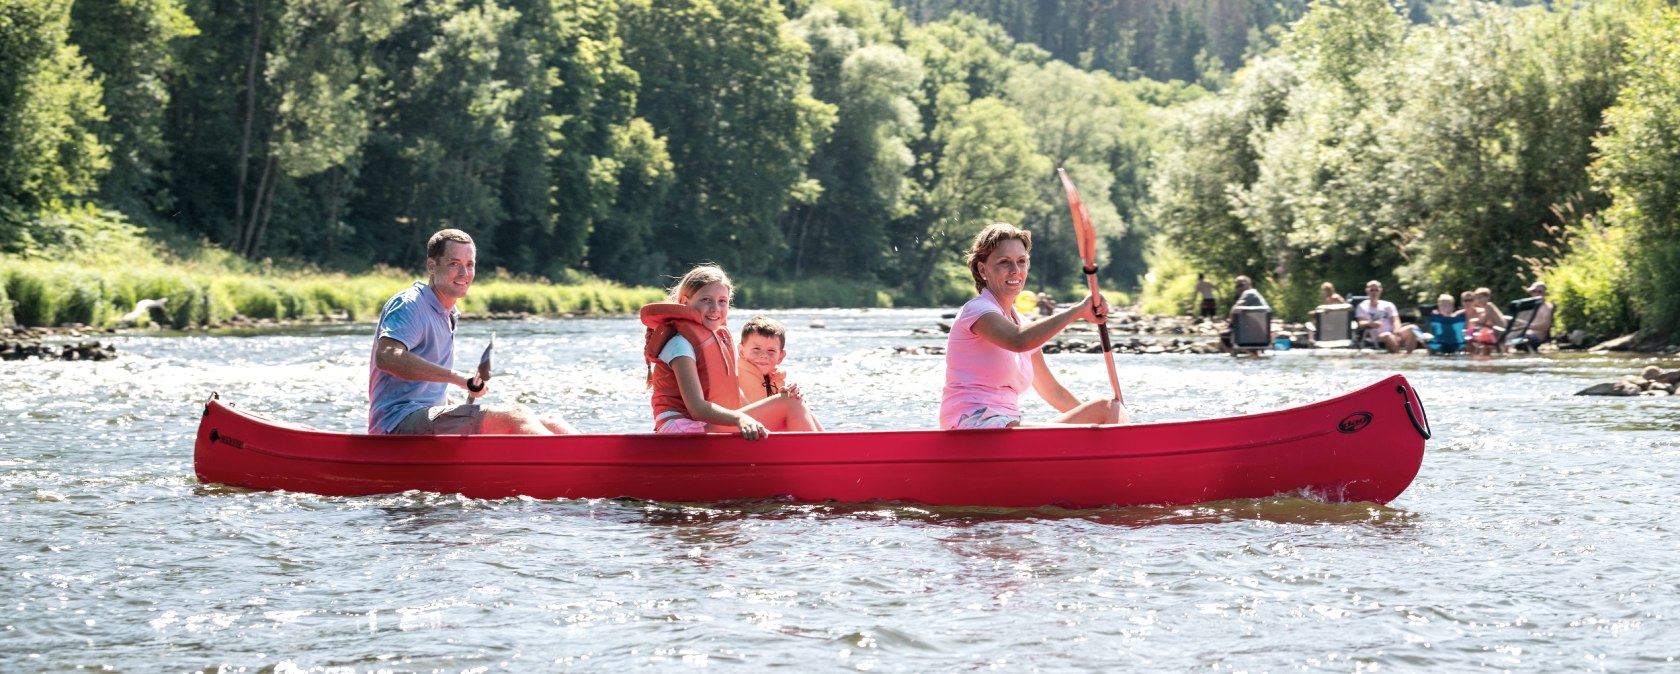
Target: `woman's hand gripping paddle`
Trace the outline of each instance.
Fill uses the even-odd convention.
[[[1074,223],[1080,255],[1083,261],[1083,270],[1087,278],[1090,292],[1094,301],[1099,295],[1096,273],[1095,233],[1090,217],[1065,169],[1058,168],[1058,173],[1067,195]],[[1103,321],[1097,324],[1115,401],[1124,402],[1119,383],[1105,316]]]
[[[483,353],[477,371],[477,376],[468,381],[468,388],[470,392],[475,393],[482,391],[491,377],[492,361],[492,353],[495,341],[495,336],[492,332],[489,343]],[[469,393],[469,404],[474,398]]]

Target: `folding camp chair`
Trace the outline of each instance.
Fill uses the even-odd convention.
[[[1431,353],[1441,355],[1450,355],[1462,350],[1465,344],[1464,339],[1464,330],[1466,326],[1466,316],[1462,315],[1454,316],[1442,316],[1437,313],[1429,313],[1427,317],[1433,337],[1427,345]]]
[[[1531,344],[1527,334],[1528,329],[1545,301],[1544,297],[1529,297],[1509,302],[1509,317],[1501,343],[1505,349],[1520,349],[1533,352],[1539,344]]]
[[[1350,338],[1356,350],[1362,350],[1366,343],[1365,329],[1361,327],[1356,317],[1350,319],[1352,323]],[[1368,299],[1369,296],[1357,295],[1347,297],[1349,303],[1352,308],[1353,315],[1356,316],[1357,308]]]
[[[1354,342],[1355,327],[1353,321],[1353,306],[1349,304],[1329,304],[1316,307],[1313,317],[1314,323],[1314,346],[1322,348],[1337,348],[1351,346]]]
[[[1270,328],[1271,310],[1266,306],[1245,306],[1236,308],[1231,334],[1232,353],[1236,355],[1244,351],[1259,352],[1270,349],[1272,345],[1272,340]]]

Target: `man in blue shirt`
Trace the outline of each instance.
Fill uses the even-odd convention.
[[[489,382],[454,371],[454,332],[460,315],[456,302],[465,297],[475,276],[476,248],[470,236],[460,230],[446,229],[435,233],[426,244],[428,282],[419,282],[393,296],[382,309],[373,344],[369,386],[369,434],[549,434],[578,432],[558,417],[540,417],[524,406],[482,406],[476,400],[487,393]],[[449,406],[446,392],[451,384],[467,390],[468,403]]]

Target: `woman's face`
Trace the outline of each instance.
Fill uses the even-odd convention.
[[[1030,257],[1023,242],[1016,239],[1007,239],[1000,242],[980,266],[983,281],[992,294],[1007,304],[1011,303],[1025,286],[1030,264]]]
[[[731,296],[731,288],[722,282],[714,282],[703,287],[693,294],[681,299],[681,303],[694,309],[701,314],[703,326],[709,330],[714,330],[726,324]]]

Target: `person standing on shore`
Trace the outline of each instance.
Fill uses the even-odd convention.
[[[444,229],[431,236],[426,247],[427,282],[418,282],[393,296],[382,308],[373,341],[369,383],[369,434],[434,435],[505,434],[546,435],[578,432],[558,417],[539,417],[523,405],[483,406],[476,401],[488,392],[489,382],[454,371],[454,336],[460,313],[456,305],[468,292],[476,272],[476,247],[470,236],[457,229]],[[448,405],[447,391],[451,384],[467,391],[466,404]]]
[[[1195,293],[1200,297],[1199,306],[1200,316],[1205,319],[1213,318],[1217,313],[1217,305],[1214,294],[1217,288],[1211,282],[1207,281],[1204,273],[1198,273],[1198,282],[1195,288]]]

